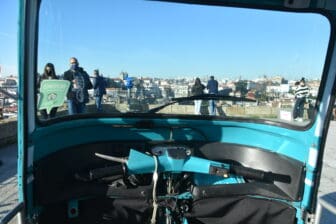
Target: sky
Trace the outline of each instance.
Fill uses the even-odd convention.
[[[223,78],[236,78],[240,76],[244,78],[251,79],[263,76],[280,75],[290,78],[296,79],[304,75],[309,78],[319,77],[322,71],[329,37],[330,29],[327,19],[321,16],[308,13],[297,15],[292,13],[272,12],[232,8],[214,7],[134,0],[113,0],[87,1],[84,5],[82,0],[44,0],[41,5],[38,56],[38,72],[42,72],[45,64],[51,62],[55,64],[57,74],[61,74],[69,68],[69,58],[73,56],[77,57],[81,66],[90,74],[97,68],[106,76],[117,77],[121,71],[125,71],[134,76],[157,77],[207,76],[212,75]],[[0,63],[2,70],[0,74],[7,74],[16,71],[17,0],[1,0],[0,15]]]
[[[0,76],[17,75],[17,43],[18,21],[18,0],[0,0]]]

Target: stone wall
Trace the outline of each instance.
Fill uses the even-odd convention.
[[[17,140],[17,120],[15,119],[2,119],[4,120],[0,120],[0,147],[4,146],[8,144],[15,143]]]
[[[250,117],[271,118],[277,118],[279,113],[279,109],[278,107],[256,106],[245,107],[237,105],[233,106],[221,106],[217,107],[217,109],[218,115],[222,115],[224,114],[228,116],[239,116]],[[171,105],[167,107],[160,111],[162,113],[168,113],[189,114],[193,114],[194,112],[194,106],[192,105],[187,105],[183,106],[179,105]],[[202,105],[202,106],[201,110],[202,114],[208,114],[208,107]]]

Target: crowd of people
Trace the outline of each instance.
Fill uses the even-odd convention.
[[[104,78],[99,74],[99,70],[95,69],[93,72],[93,83],[92,83],[88,74],[79,64],[78,59],[74,57],[70,57],[70,68],[64,72],[62,79],[70,82],[70,87],[67,93],[67,106],[69,115],[84,113],[86,109],[86,105],[89,101],[89,89],[93,89],[93,95],[95,99],[95,103],[97,112],[102,112],[102,101],[103,97],[106,93],[106,83]],[[309,93],[309,89],[303,77],[300,81],[296,82],[294,91],[295,97],[295,102],[293,112],[293,119],[296,121],[303,121],[304,107]],[[206,86],[202,84],[200,78],[196,78],[194,84],[191,89],[191,95],[196,96],[204,94],[206,88],[208,94],[218,94],[218,82],[214,78],[214,76],[210,76]],[[44,73],[39,77],[38,86],[39,88],[42,81],[46,80],[59,79],[56,75],[55,68],[52,63],[47,63],[44,68]],[[40,110],[41,116],[45,119],[56,117],[57,107],[53,107],[49,114],[45,109]],[[208,114],[212,116],[216,115],[216,101],[212,99],[208,101]],[[202,115],[201,111],[202,99],[194,99],[194,115]]]
[[[99,74],[99,70],[97,69],[93,71],[94,78],[92,83],[88,74],[83,68],[79,66],[78,58],[72,57],[70,59],[70,68],[64,72],[63,76],[63,80],[66,80],[70,82],[70,86],[67,95],[67,106],[69,115],[84,113],[86,109],[86,105],[89,101],[89,89],[94,89],[94,94],[97,112],[102,112],[102,98],[105,93],[106,95],[106,84],[104,78]],[[38,89],[40,86],[42,81],[46,80],[59,79],[56,75],[55,68],[52,63],[46,63],[43,74],[39,77],[38,84]],[[45,119],[51,118],[55,117],[57,111],[57,107],[53,107],[48,115],[45,109],[40,110],[41,116]]]
[[[306,84],[305,78],[301,78],[301,80],[296,82],[294,92],[295,100],[294,107],[292,115],[294,121],[303,122],[305,104],[307,103],[307,99],[309,95],[309,88]],[[204,90],[207,89],[209,94],[218,94],[218,82],[214,78],[214,76],[210,76],[210,78],[206,86],[202,84],[199,78],[196,78],[194,84],[191,89],[192,96],[195,96],[204,94]],[[209,115],[216,115],[216,100],[209,100],[208,105]],[[196,99],[198,100],[194,100],[194,112],[197,116],[201,114],[201,108],[202,100]]]
[[[102,101],[103,97],[106,93],[106,83],[104,78],[99,73],[98,68],[93,71],[94,80],[92,84],[88,74],[79,64],[78,59],[74,57],[70,57],[70,68],[64,72],[62,79],[70,82],[70,87],[67,93],[67,106],[69,115],[84,113],[86,109],[86,105],[89,101],[89,94],[88,90],[94,89],[93,94],[95,98],[95,103],[97,112],[102,112]],[[212,75],[206,86],[202,84],[199,78],[196,78],[195,84],[192,87],[191,94],[195,96],[204,94],[205,87],[207,89],[209,94],[218,94],[218,83]],[[38,89],[40,86],[42,81],[46,80],[59,79],[56,75],[55,68],[52,63],[46,63],[43,74],[39,76],[38,85]],[[46,109],[40,110],[42,118],[46,119],[56,117],[57,107],[53,107],[49,114],[48,114]],[[216,104],[215,100],[209,100],[209,115],[216,115]],[[202,100],[195,100],[195,114],[201,115],[201,108]],[[132,85],[131,78],[126,79],[126,86],[128,90],[128,96],[129,98],[131,85]]]

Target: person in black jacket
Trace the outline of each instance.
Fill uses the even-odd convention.
[[[101,75],[100,77],[99,70],[97,69],[95,70],[94,71],[94,77],[95,77],[93,82],[94,94],[96,106],[97,112],[102,112],[102,99],[104,94],[106,94],[106,84],[105,80]]]
[[[45,80],[58,79],[58,77],[56,75],[54,65],[51,63],[47,63],[44,68],[44,71],[42,75],[40,76],[39,77],[38,84],[38,88],[40,88],[41,84],[42,81]],[[55,108],[52,108],[49,115],[47,113],[46,109],[44,109],[40,110],[41,116],[45,119],[52,118],[56,116],[57,108],[58,107],[53,107]]]
[[[89,101],[89,95],[88,90],[93,88],[93,87],[88,74],[87,73],[83,68],[79,66],[78,60],[74,57],[73,57],[71,58],[70,59],[70,69],[64,73],[63,78],[64,80],[68,80],[71,84],[69,90],[67,94],[68,106],[68,111],[69,115],[71,115],[79,113],[84,113],[85,111],[86,105]]]
[[[191,90],[191,95],[193,96],[202,95],[204,92],[205,87],[201,82],[199,78],[196,78],[195,83],[192,87]],[[200,115],[201,113],[201,108],[202,100],[194,100],[194,103],[195,107],[194,112],[196,115]]]

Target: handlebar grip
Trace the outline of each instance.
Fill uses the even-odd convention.
[[[248,178],[249,179],[253,179],[268,182],[272,182],[277,181],[286,183],[290,183],[291,181],[291,179],[289,175],[278,174],[270,172],[266,172],[264,171],[246,167],[234,165],[233,164],[230,168],[231,173]]]
[[[118,175],[123,174],[123,169],[122,165],[115,165],[117,166],[112,166],[101,168],[94,169],[89,171],[89,174],[90,180],[93,180],[109,176]]]

